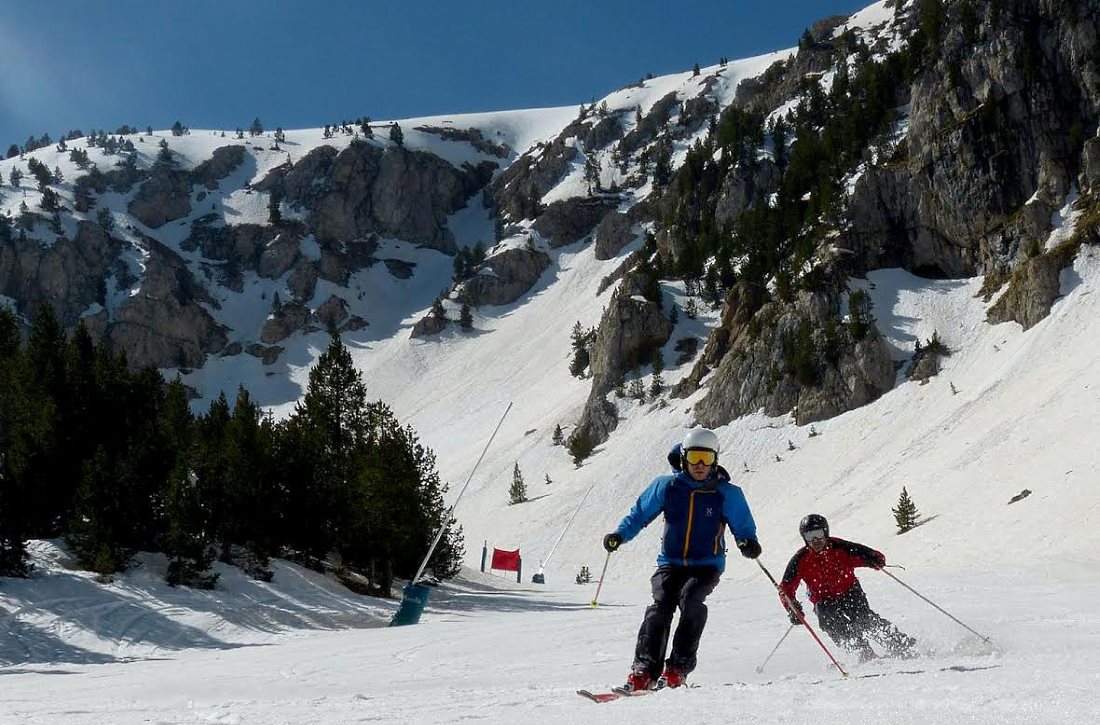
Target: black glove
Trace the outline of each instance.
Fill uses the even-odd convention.
[[[802,621],[799,615],[803,615],[804,616],[802,607],[797,601],[793,601],[794,609],[788,607],[787,610],[790,621],[792,625],[801,625]]]
[[[606,535],[603,540],[604,548],[609,552],[614,552],[623,542],[623,536],[616,532],[614,532]]]
[[[880,570],[885,567],[886,561],[885,556],[877,551],[875,556],[867,560],[870,567],[876,570]]]
[[[746,539],[737,543],[742,555],[747,558],[751,559],[755,559],[761,555],[762,551],[761,545],[759,543],[756,539]]]

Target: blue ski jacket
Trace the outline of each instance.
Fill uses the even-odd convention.
[[[756,526],[742,490],[731,482],[725,470],[716,466],[716,470],[708,480],[698,482],[684,471],[655,478],[641,494],[629,513],[625,516],[616,529],[626,543],[631,540],[660,515],[664,513],[665,525],[661,550],[657,558],[657,566],[714,566],[722,573],[726,563],[725,526],[729,526],[736,540],[756,539]]]

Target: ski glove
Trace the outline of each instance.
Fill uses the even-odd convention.
[[[606,535],[603,540],[604,548],[609,552],[614,552],[623,543],[623,539],[622,535],[616,532],[614,532]]]
[[[876,570],[880,570],[885,567],[886,561],[885,556],[877,552],[875,556],[868,560],[868,563],[870,567]]]
[[[788,613],[789,619],[792,625],[800,625],[803,623],[798,615],[804,615],[802,607],[797,601],[793,601],[794,609],[788,607],[787,611]]]
[[[747,558],[751,559],[755,559],[761,555],[762,551],[761,545],[759,543],[756,539],[746,539],[737,543],[742,555]]]

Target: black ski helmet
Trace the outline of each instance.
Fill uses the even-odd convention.
[[[818,529],[823,529],[827,538],[829,535],[829,524],[825,517],[819,514],[809,514],[802,519],[799,526],[800,535],[804,537],[807,531]]]

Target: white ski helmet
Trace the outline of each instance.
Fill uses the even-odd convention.
[[[681,451],[687,451],[693,449],[702,449],[711,450],[718,454],[720,451],[720,445],[717,436],[713,431],[703,428],[696,428],[689,431],[681,443]]]

